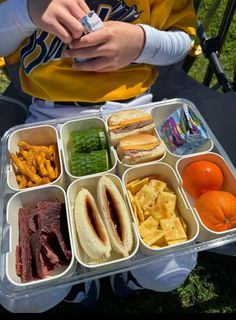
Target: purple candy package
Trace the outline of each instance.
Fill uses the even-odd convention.
[[[192,110],[185,104],[179,108],[169,116],[165,118],[161,124],[158,129],[159,134],[161,138],[165,143],[168,149],[173,153],[177,155],[185,155],[190,154],[194,152],[198,152],[198,149],[209,141],[209,137],[207,132],[205,128],[200,120]]]

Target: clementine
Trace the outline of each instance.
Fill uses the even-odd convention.
[[[201,219],[205,226],[214,231],[220,232],[225,231],[231,228],[236,227],[236,197],[232,193],[224,191],[208,191],[200,196],[196,201],[195,206]]]
[[[194,198],[198,197],[202,194],[208,191],[214,190],[216,191],[220,190],[223,182],[223,174],[219,166],[214,163],[210,161],[204,160],[200,160],[191,163],[185,167],[182,178],[183,182],[183,187],[188,194]]]

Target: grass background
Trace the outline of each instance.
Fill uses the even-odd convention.
[[[121,300],[111,291],[108,278],[101,279],[102,284],[100,297],[97,306],[92,312],[139,313],[140,312],[167,313],[171,312],[178,313],[232,313],[236,312],[236,258],[232,257],[219,255],[205,251],[198,254],[198,263],[196,267],[182,286],[172,292],[166,293],[161,293],[145,290],[137,292],[126,300]],[[229,79],[233,80],[233,70],[236,59],[235,51],[236,41],[236,36],[234,32],[236,28],[236,18],[234,15],[234,19],[228,34],[220,60],[224,68]],[[203,56],[198,58],[191,70],[190,75],[202,83],[208,62]],[[207,33],[210,36],[217,35],[219,26],[227,1],[222,0],[219,8]],[[62,303],[48,312],[74,312],[70,305]],[[211,0],[203,0],[199,16],[202,20],[210,4]],[[0,71],[0,93],[5,89],[8,84],[6,77]],[[7,312],[2,309],[1,312]]]

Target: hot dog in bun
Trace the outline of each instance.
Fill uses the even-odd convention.
[[[123,198],[114,182],[110,178],[106,176],[102,176],[99,180],[97,187],[97,195],[100,211],[103,217],[104,222],[106,226],[113,250],[121,254],[125,257],[128,256],[133,244],[133,235],[132,231],[131,222],[128,210]]]
[[[90,192],[86,189],[82,188],[78,193],[76,197],[74,212],[74,216],[76,229],[78,238],[81,246],[85,252],[88,256],[96,261],[99,260],[107,260],[110,256],[111,249],[111,245],[107,231],[101,217],[94,199]]]
[[[142,110],[136,109],[128,109],[130,110],[125,110],[117,112],[111,115],[108,120],[108,129],[112,145],[116,147],[120,139],[132,135],[142,133],[147,133],[152,134],[154,131],[155,124],[154,124],[152,116],[146,112]]]
[[[142,163],[159,159],[164,155],[165,151],[163,144],[156,136],[147,134],[139,134],[137,135],[129,136],[121,139],[117,147],[117,153],[119,158],[122,163],[130,165]]]

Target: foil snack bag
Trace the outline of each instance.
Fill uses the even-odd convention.
[[[197,152],[200,147],[201,147],[209,141],[209,137],[207,132],[200,119],[196,115],[186,104],[179,108],[169,116],[165,118],[161,124],[158,129],[159,134],[161,138],[165,143],[168,149],[173,153],[177,155],[185,155]]]

